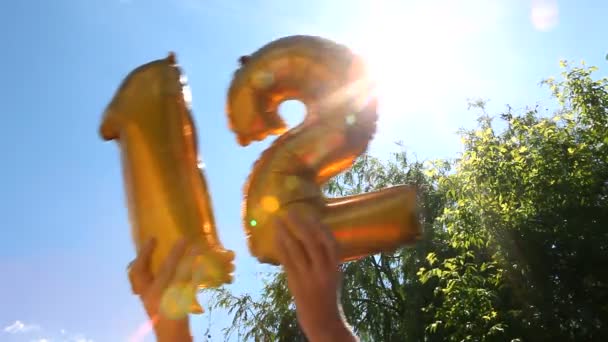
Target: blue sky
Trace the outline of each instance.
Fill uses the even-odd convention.
[[[316,34],[345,43],[368,56],[382,82],[380,129],[370,148],[371,153],[382,158],[397,148],[391,143],[399,139],[419,159],[455,157],[461,148],[456,129],[475,125],[475,113],[466,111],[467,97],[490,98],[490,110],[501,110],[508,103],[517,108],[538,103],[549,105],[549,91],[538,87],[539,80],[559,73],[558,61],[563,58],[599,66],[605,75],[608,3],[604,1],[445,0],[415,1],[312,0],[287,2],[280,0],[7,0],[0,2],[0,31],[2,82],[0,96],[2,127],[0,146],[4,146],[0,174],[0,213],[2,217],[0,247],[0,341],[125,341],[145,319],[138,299],[131,295],[124,266],[134,257],[125,205],[118,150],[114,143],[105,143],[96,135],[101,113],[125,75],[135,67],[175,51],[192,88],[194,116],[222,243],[238,254],[234,291],[257,291],[261,282],[257,273],[266,269],[255,262],[247,251],[240,221],[241,188],[253,162],[270,141],[240,148],[228,128],[224,107],[227,86],[239,56],[249,53],[273,39],[292,34]],[[192,331],[199,341],[211,318],[213,336],[220,341],[217,330],[229,324],[221,313],[192,318]],[[287,108],[289,122],[298,122],[297,105]]]

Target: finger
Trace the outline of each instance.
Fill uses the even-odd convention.
[[[196,284],[193,283],[193,269],[195,256],[192,248],[188,253],[184,253],[176,266],[173,277],[169,279],[169,282],[165,288],[159,288],[164,291],[161,298],[161,311],[165,317],[176,319],[184,317],[193,307],[196,302]]]
[[[311,216],[305,219],[304,227],[309,227],[310,234],[315,244],[314,266],[317,271],[322,272],[327,272],[328,268],[331,269],[335,268],[339,263],[339,254],[337,250],[337,244],[329,228],[323,224],[319,218]]]
[[[293,268],[291,264],[291,258],[289,258],[288,248],[285,239],[286,239],[285,234],[286,234],[285,230],[287,229],[281,219],[277,218],[275,221],[276,232],[275,233],[275,244],[277,251],[279,262],[284,268],[289,269]]]
[[[129,281],[131,285],[131,289],[133,294],[138,294],[136,295],[142,294],[145,290],[153,281],[153,277],[149,274],[139,273],[129,272]]]
[[[138,255],[137,259],[139,259],[146,263],[151,259],[152,255],[153,252],[156,245],[156,239],[152,237],[147,240],[138,253]]]
[[[162,292],[168,285],[173,278],[176,272],[179,263],[186,250],[186,242],[183,238],[176,243],[167,257],[164,262],[158,274],[154,284],[155,289]]]
[[[296,275],[306,273],[307,263],[305,252],[302,246],[293,236],[282,220],[277,221],[277,247],[279,254],[280,262],[288,273]]]
[[[173,282],[177,282],[183,284],[192,282],[193,276],[193,271],[195,259],[195,256],[190,253],[186,253],[188,254],[182,256],[176,267],[174,274],[172,278]]]
[[[288,213],[286,221],[290,231],[303,247],[305,253],[304,260],[315,267],[323,263],[322,247],[317,234],[318,227],[310,223],[315,221],[301,219],[299,215],[292,211]]]
[[[137,253],[135,260],[133,260],[130,266],[131,270],[133,268],[139,269],[137,268],[143,268],[147,265],[149,265],[155,246],[155,238],[150,238],[143,244]]]
[[[132,291],[136,294],[140,293],[143,288],[152,282],[153,278],[150,268],[150,261],[152,253],[155,247],[155,239],[149,239],[142,247],[136,259],[129,264],[128,269],[128,275],[132,287]]]
[[[338,266],[340,262],[340,256],[339,247],[338,243],[330,229],[319,221],[319,222],[315,224],[319,227],[317,232],[319,241],[322,246],[323,252],[325,259],[329,266],[333,268]]]

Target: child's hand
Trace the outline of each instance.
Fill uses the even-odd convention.
[[[142,248],[138,256],[129,266],[129,279],[131,283],[133,293],[140,296],[144,307],[153,324],[156,335],[159,342],[168,341],[192,341],[189,330],[189,322],[188,317],[178,320],[172,320],[164,317],[160,314],[159,310],[161,298],[164,291],[168,286],[174,276],[177,265],[181,257],[184,255],[186,244],[184,240],[180,241],[175,245],[165,261],[159,273],[154,277],[149,269],[150,261],[155,245],[155,240],[149,240]]]
[[[294,298],[298,320],[303,331],[311,342],[322,341],[357,341],[349,330],[341,315],[341,311],[337,293],[341,278],[338,267],[340,262],[338,252],[337,244],[327,228],[319,222],[298,217],[292,213],[286,219],[278,221],[282,226],[277,233],[277,247],[280,260],[287,275],[288,286]]]

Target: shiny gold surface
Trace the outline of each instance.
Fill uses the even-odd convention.
[[[184,93],[188,89],[181,79],[181,73],[175,62],[175,58],[172,54],[165,59],[159,60],[140,66],[128,75],[116,93],[104,114],[100,129],[101,136],[106,140],[116,140],[120,148],[126,193],[134,243],[138,250],[147,239],[153,237],[158,241],[152,259],[152,272],[156,274],[175,242],[181,238],[186,238],[189,248],[197,247],[198,251],[187,255],[181,259],[176,276],[163,298],[163,311],[173,317],[180,317],[190,312],[203,312],[195,297],[196,289],[200,287],[213,287],[232,282],[234,252],[224,249],[217,236],[212,204],[204,173],[198,166],[196,132]]]
[[[349,168],[357,157],[365,151],[376,130],[377,108],[373,82],[368,77],[363,61],[346,47],[320,37],[304,36],[290,36],[273,41],[242,60],[243,64],[235,73],[228,92],[227,111],[230,127],[243,147],[272,135],[281,135],[256,161],[244,190],[243,219],[251,253],[262,262],[277,264],[278,260],[274,246],[275,229],[272,216],[281,214],[288,208],[297,210],[304,215],[314,215],[328,224],[341,247],[343,261],[383,251],[389,251],[403,245],[415,242],[420,236],[420,228],[416,219],[415,190],[407,186],[399,186],[372,193],[340,199],[325,199],[320,187],[331,178]],[[302,123],[289,131],[277,111],[281,101],[296,99],[306,104],[307,114]]]

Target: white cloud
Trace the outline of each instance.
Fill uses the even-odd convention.
[[[3,328],[3,331],[10,334],[25,333],[38,330],[41,328],[37,325],[33,324],[26,324],[19,320],[17,320],[13,323]]]
[[[49,337],[41,338],[37,338],[29,341],[32,342],[94,342],[94,340],[93,339],[89,339],[83,336],[84,335],[80,335],[64,336],[67,334],[62,333],[62,336],[57,338],[47,338]]]
[[[59,332],[59,334],[43,330],[39,325],[33,324],[27,324],[17,319],[15,322],[3,328],[3,333],[14,334],[24,334],[29,333],[32,338],[29,342],[94,342],[94,340],[86,337],[85,335],[78,333],[71,333],[62,328]]]

